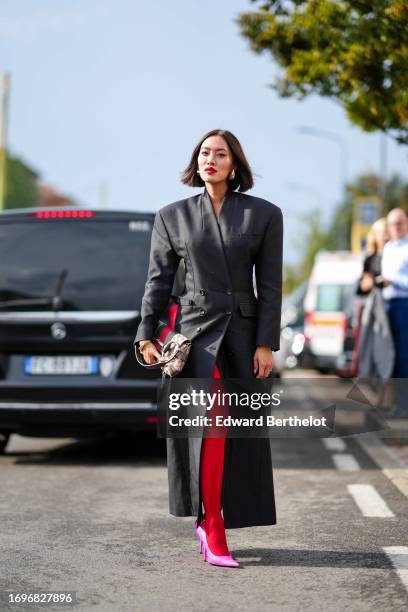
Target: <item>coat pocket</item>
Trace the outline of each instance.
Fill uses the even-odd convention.
[[[239,305],[240,311],[242,316],[247,317],[256,317],[257,313],[257,306],[255,303],[247,302],[240,302]]]

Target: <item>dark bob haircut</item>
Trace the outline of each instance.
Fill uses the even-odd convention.
[[[199,140],[194,149],[189,163],[186,169],[181,173],[181,182],[189,186],[196,187],[204,186],[205,183],[197,172],[198,168],[198,157],[202,143],[210,136],[218,135],[223,137],[227,144],[232,154],[234,165],[236,165],[235,178],[232,180],[228,180],[229,187],[233,190],[237,189],[241,192],[245,192],[253,187],[254,181],[252,172],[239,141],[229,130],[215,129],[208,132]]]

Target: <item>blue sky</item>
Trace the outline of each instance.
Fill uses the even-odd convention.
[[[201,191],[183,186],[179,180],[180,173],[186,165],[194,145],[205,131],[218,127],[232,130],[240,139],[255,174],[255,187],[250,193],[270,200],[283,209],[285,228],[284,258],[288,262],[298,259],[293,239],[299,235],[299,213],[320,205],[325,221],[339,200],[341,188],[339,149],[334,142],[298,133],[295,126],[304,125],[336,132],[345,139],[348,152],[348,176],[350,180],[364,172],[379,172],[380,135],[364,133],[350,124],[343,110],[334,102],[315,96],[302,102],[280,98],[268,86],[274,79],[277,69],[266,55],[253,55],[234,20],[239,13],[254,6],[247,0],[188,0],[145,2],[126,0],[2,0],[0,11],[0,71],[9,70],[11,74],[9,148],[41,174],[41,179],[86,204],[98,204],[101,184],[107,185],[106,202],[109,207],[154,211],[171,202]],[[398,172],[406,178],[407,151],[387,138],[388,163],[387,174]]]

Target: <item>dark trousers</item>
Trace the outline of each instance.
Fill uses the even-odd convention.
[[[395,346],[395,363],[393,373],[393,378],[398,379],[408,379],[408,298],[394,298],[385,302],[385,306],[388,317]],[[404,417],[408,416],[408,402],[406,393],[408,384],[408,380],[395,380],[395,394],[397,413]]]
[[[396,356],[393,374],[393,378],[408,378],[408,298],[394,298],[385,302],[385,306],[389,321],[394,342],[395,348]]]

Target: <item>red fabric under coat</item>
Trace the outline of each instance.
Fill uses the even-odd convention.
[[[225,439],[226,432],[224,428],[215,426],[215,414],[224,415],[228,414],[228,408],[215,402],[211,414],[213,421],[212,425],[205,428],[205,433],[202,440],[200,463],[200,485],[205,517],[205,526],[208,545],[215,555],[230,555],[227,544],[223,518],[221,512],[222,480],[223,480]],[[168,313],[169,325],[161,331],[159,338],[163,342],[170,331],[174,330],[179,304],[175,303],[170,306]],[[222,379],[219,367],[215,363],[212,378],[217,379]],[[212,392],[222,389],[222,383],[213,384]],[[160,349],[157,342],[156,348]]]
[[[206,428],[202,441],[200,464],[200,484],[205,516],[205,527],[208,544],[214,555],[230,555],[227,543],[223,517],[221,511],[222,488],[223,478],[225,441],[226,429],[222,426],[218,427],[215,423],[215,415],[228,415],[228,408],[215,402],[211,411],[212,425]],[[213,379],[222,379],[221,373],[216,363],[213,372]],[[212,392],[222,391],[222,382],[212,385]]]

